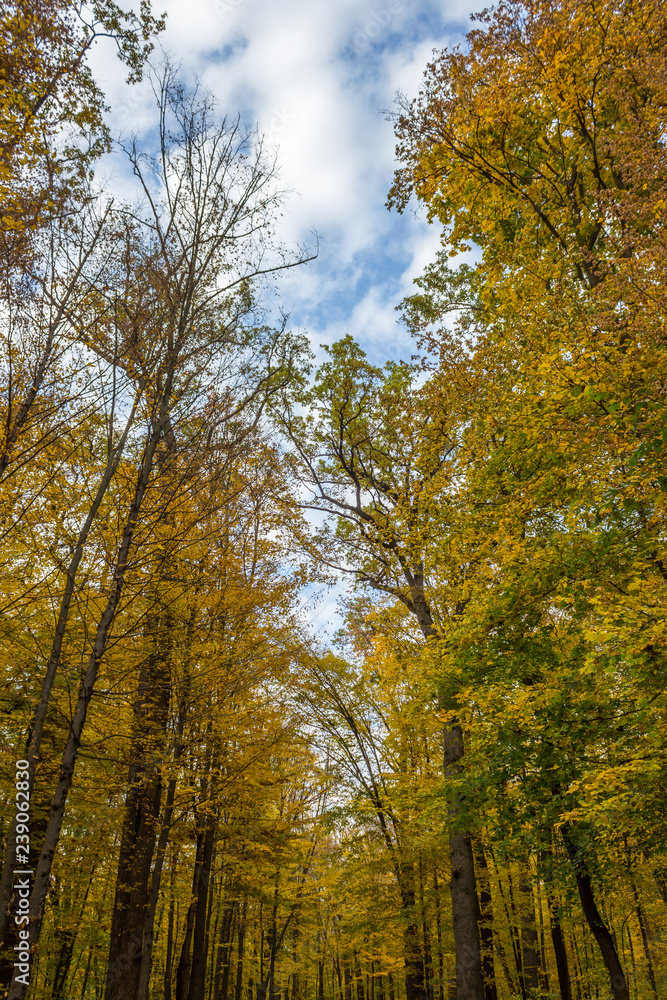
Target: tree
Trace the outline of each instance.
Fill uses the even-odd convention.
[[[432,332],[444,309],[464,308],[463,333],[482,332],[469,349],[466,363],[481,391],[468,428],[470,507],[482,513],[478,523],[492,541],[495,575],[466,611],[468,638],[480,627],[481,644],[543,634],[560,598],[570,607],[563,616],[577,632],[584,616],[592,646],[578,649],[580,671],[612,658],[622,676],[629,667],[646,694],[655,690],[650,676],[657,657],[653,628],[661,618],[662,569],[656,546],[662,530],[661,473],[650,456],[660,451],[664,365],[662,300],[664,156],[660,107],[664,107],[664,12],[659,4],[617,5],[504,3],[470,34],[468,51],[441,54],[428,69],[422,95],[397,120],[401,169],[390,197],[402,207],[413,192],[428,205],[431,218],[440,220],[453,253],[475,242],[483,256],[478,266],[450,273],[441,260],[423,276],[422,292],[408,300],[408,317],[441,356],[444,374],[452,364],[451,336]],[[594,900],[583,835],[559,820],[589,926],[600,946],[615,997],[627,997],[628,987],[608,928]],[[637,574],[645,582],[652,606],[651,623],[637,619],[626,583]],[[525,675],[525,661],[515,648],[515,666]]]
[[[141,413],[148,429],[138,451],[134,486],[128,485],[126,513],[111,574],[111,593],[98,621],[61,765],[31,899],[31,941],[37,943],[50,872],[87,712],[108,638],[137,549],[136,531],[142,510],[145,517],[162,474],[159,456],[183,426],[190,449],[222,426],[238,427],[244,410],[253,411],[257,421],[267,395],[282,389],[295,377],[299,346],[282,332],[250,325],[254,307],[250,285],[259,275],[296,263],[280,255],[265,266],[267,249],[260,236],[280,196],[274,189],[272,170],[264,168],[261,147],[247,166],[240,159],[247,142],[237,126],[211,122],[212,105],[209,97],[188,97],[167,68],[161,82],[163,201],[151,188],[135,145],[128,150],[146,199],[149,216],[135,217],[137,233],[144,235],[136,244],[138,280],[133,298],[122,310],[120,321],[111,309],[89,334],[88,345],[99,356],[111,364],[121,353],[123,370],[148,391]],[[10,996],[23,996],[23,984],[14,984]],[[104,288],[93,293],[104,300]]]
[[[151,38],[164,28],[164,18],[153,17],[148,0],[141,2],[139,14],[125,10],[109,0],[99,0],[87,6],[65,0],[17,3],[7,0],[0,11],[0,36],[3,42],[0,69],[2,94],[0,124],[0,211],[3,257],[12,270],[23,255],[26,230],[39,226],[46,217],[66,211],[67,200],[85,179],[93,161],[109,146],[110,136],[104,118],[104,96],[86,64],[86,56],[97,39],[103,37],[114,39],[120,58],[128,66],[130,83],[140,81],[145,60],[153,48]]]
[[[367,363],[362,352],[349,337],[330,348],[331,360],[321,367],[314,388],[302,398],[311,413],[305,418],[286,412],[283,423],[296,449],[294,470],[314,496],[305,505],[335,517],[336,531],[324,530],[317,558],[400,602],[416,620],[423,639],[435,648],[446,647],[448,632],[466,605],[470,574],[474,576],[477,561],[466,540],[458,551],[459,536],[452,527],[458,520],[454,474],[458,445],[460,411],[431,410],[426,404],[428,396],[411,385],[415,373],[406,365],[387,365],[384,374]],[[452,875],[451,882],[460,1000],[481,1000],[484,991],[478,926],[479,912],[470,833],[458,826],[459,808],[452,802],[450,841]],[[459,773],[464,750],[462,729],[455,714],[444,742],[444,770],[452,779]],[[445,673],[439,682],[441,708],[452,709],[456,703],[455,681]],[[431,548],[434,524],[444,541]],[[449,552],[443,552],[454,538]]]

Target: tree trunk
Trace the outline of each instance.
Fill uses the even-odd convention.
[[[515,924],[513,904],[511,898],[511,884],[508,877],[509,900],[504,893],[501,872],[496,864],[498,894],[502,902],[505,919],[509,934],[510,942],[514,959],[514,966],[512,971],[500,941],[498,941],[497,953],[500,959],[504,974],[507,981],[510,994],[518,993],[523,989],[521,949]]]
[[[61,931],[59,938],[59,946],[54,973],[51,1000],[63,1000],[65,993],[65,987],[72,957],[75,939],[75,934],[71,931]]]
[[[300,907],[292,926],[292,965],[293,967],[291,989],[291,1000],[302,1000],[302,995],[301,978],[298,963],[298,951],[301,932]],[[347,976],[349,972],[346,966],[346,991],[348,981]],[[345,1000],[351,1000],[351,998],[346,995]]]
[[[209,887],[213,862],[217,824],[214,814],[207,814],[205,822],[202,858],[196,890],[196,903],[190,978],[187,996],[188,1000],[204,1000],[205,992],[207,957],[208,947],[207,923],[209,896]]]
[[[239,922],[237,949],[236,980],[235,985],[235,1000],[242,1000],[243,970],[244,947],[246,927],[247,905],[248,900],[246,894],[244,897],[242,913]]]
[[[489,871],[485,853],[482,844],[478,841],[475,846],[475,855],[477,879],[479,887],[479,897],[480,917],[479,927],[482,964],[482,972],[484,983],[484,994],[485,1000],[497,1000],[497,989],[495,981],[493,927],[493,912]]]
[[[332,982],[337,981],[338,985],[338,1000],[343,1000],[343,991],[341,967],[338,950],[334,962],[334,967],[332,971]],[[384,1000],[384,992],[382,992],[382,1000]],[[335,974],[335,981],[334,979],[334,973]]]
[[[640,931],[644,953],[647,965],[647,973],[650,985],[655,998],[658,1000],[658,994],[656,981],[646,923],[641,906],[638,892],[631,865],[631,860],[629,857],[628,864],[628,869],[630,881],[632,887],[635,906],[635,910]]]
[[[220,930],[220,938],[216,972],[213,993],[213,1000],[230,1000],[229,995],[231,975],[231,958],[237,907],[237,900],[233,898],[224,904]]]
[[[131,759],[118,865],[107,971],[106,1000],[137,1000],[142,963],[144,932],[149,901],[149,889],[162,791],[161,768],[163,761],[170,696],[171,677],[169,664],[172,622],[170,612],[161,612],[149,619],[148,634],[153,637],[153,647],[142,665],[134,707],[133,738],[131,746]]]
[[[271,915],[271,921],[269,939],[270,950],[269,953],[269,969],[267,981],[267,995],[270,1000],[277,1000],[276,996],[275,979],[275,966],[277,953],[279,945],[277,924],[278,902],[280,874],[280,868],[277,868],[275,876],[274,891]],[[321,973],[323,978],[324,972],[323,956],[319,956],[319,939],[318,941],[318,954],[321,965]],[[280,940],[281,942],[284,935],[284,930]],[[295,906],[290,913],[294,913]]]
[[[365,1000],[365,993],[362,974],[357,954],[355,951],[354,958],[355,975],[356,985],[356,1000]]]
[[[525,994],[528,998],[534,997],[539,989],[539,949],[538,937],[535,920],[535,912],[532,883],[527,876],[526,869],[522,868],[518,889],[519,901],[519,911],[521,923],[522,971]],[[525,864],[530,865],[527,858]]]
[[[454,799],[449,811],[450,827],[449,845],[450,849],[451,876],[450,887],[451,895],[456,966],[457,1000],[485,1000],[479,933],[479,910],[472,847],[469,835],[456,829],[460,808]],[[464,752],[462,728],[456,724],[444,732],[444,772],[446,777],[455,778],[462,770],[460,763]]]
[[[573,1000],[571,980],[565,940],[558,913],[557,903],[551,892],[549,885],[547,883],[546,890],[547,903],[549,914],[551,937],[553,946],[559,983],[561,1000]]]
[[[434,1000],[433,995],[433,986],[432,979],[433,975],[431,946],[430,937],[430,931],[427,916],[424,894],[424,866],[422,857],[420,854],[419,863],[419,888],[420,910],[422,929],[422,941],[424,961],[424,971],[425,987],[428,1000]]]
[[[164,1000],[171,1000],[172,988],[172,971],[174,940],[175,899],[173,893],[173,883],[172,886],[172,892],[170,901],[167,934],[167,944],[165,961],[164,980]]]
[[[595,901],[590,878],[575,839],[574,830],[567,824],[560,828],[568,855],[574,867],[578,890],[583,912],[589,927],[597,943],[609,976],[610,984],[614,1000],[630,1000],[627,982],[611,934],[598,909]]]
[[[78,912],[75,926],[67,929],[56,931],[59,944],[59,952],[54,976],[51,1000],[65,1000],[65,988],[71,964],[75,942],[83,919],[84,912],[94,877],[97,861],[95,857],[92,866],[92,870],[81,902],[76,904]]]
[[[537,915],[538,913],[539,954],[540,976],[540,986],[542,990],[548,994],[550,991],[550,978],[548,968],[545,934],[544,915],[544,911],[539,878],[535,884]]]
[[[10,903],[11,907],[10,912],[11,919],[7,924],[5,932],[5,946],[0,955],[0,996],[5,996],[11,985],[14,973],[15,949],[19,942],[17,925],[14,918],[17,914],[17,896],[13,892]],[[25,868],[26,873],[35,870],[39,860],[40,850],[39,846],[43,841],[47,823],[48,811],[48,802],[39,801],[33,796],[31,805],[29,863]],[[57,909],[58,896],[54,893],[54,908]],[[30,973],[35,973],[33,968]]]
[[[80,996],[80,1000],[84,1000],[86,995],[87,985],[89,977],[92,958],[92,949],[88,949],[88,956],[84,973],[81,992]],[[166,996],[164,1000],[167,1000]]]
[[[171,828],[177,783],[177,779],[175,775],[168,783],[151,880],[150,891],[143,933],[143,937],[141,967],[136,1000],[148,1000],[154,941],[154,923],[161,883],[163,869]],[[173,764],[178,763],[184,748],[183,735],[188,707],[190,684],[189,661],[185,668],[183,691],[179,706],[173,757]],[[189,616],[186,634],[186,648],[190,650],[196,614],[194,607]]]
[[[442,928],[440,904],[440,894],[436,868],[434,865],[433,875],[434,897],[435,902],[436,928],[438,947],[438,1000],[444,1000],[444,961],[442,941]]]
[[[345,963],[344,970],[344,1000],[352,1000],[352,974],[349,965]]]
[[[151,876],[150,890],[142,935],[142,951],[139,976],[136,996],[136,1000],[148,1000],[154,941],[154,923],[169,835],[171,828],[171,822],[177,782],[173,777],[168,784],[165,803],[155,855],[155,862]],[[180,757],[180,753],[174,756],[174,762]]]
[[[410,862],[401,861],[398,865],[398,877],[402,908],[404,913],[405,924],[403,933],[406,995],[406,1000],[428,1000],[424,980],[424,964],[417,920],[413,866]]]
[[[642,941],[644,953],[647,965],[647,974],[651,988],[656,1000],[658,1000],[658,994],[656,981],[647,929],[642,909],[640,905],[636,887],[633,880],[633,888],[635,896],[636,906],[636,913]]]
[[[217,909],[213,933],[211,930],[211,926],[213,919],[213,914],[216,909],[214,905],[217,889],[214,870],[215,854],[214,848],[209,877],[207,911],[206,918],[205,935],[207,950],[211,957],[211,972],[206,993],[207,1000],[212,1000],[213,982],[215,971],[213,967],[213,961],[214,947],[210,947],[208,943],[217,941],[217,932],[219,917],[219,905]],[[221,881],[220,890],[222,890],[222,879]]]
[[[204,834],[200,831],[197,835],[197,844],[192,886],[192,895],[187,912],[185,933],[176,973],[176,1000],[187,1000],[191,967],[190,954],[196,912],[197,896],[204,843]]]
[[[449,841],[451,873],[450,883],[456,963],[457,1000],[485,1000],[479,930],[480,911],[475,878],[474,862],[470,836],[458,828],[461,811],[459,804],[454,796],[449,810],[450,832]],[[439,639],[424,589],[423,564],[416,574],[407,572],[404,565],[404,574],[410,590],[413,613],[426,640]],[[464,753],[463,733],[460,725],[456,722],[443,732],[444,777],[455,779],[463,770],[461,763]]]

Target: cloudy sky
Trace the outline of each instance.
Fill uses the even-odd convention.
[[[175,0],[154,0],[154,10],[167,8],[167,27],[160,42],[188,78],[198,74],[219,100],[221,110],[258,125],[279,151],[282,184],[291,190],[280,234],[288,246],[312,240],[313,229],[322,237],[319,259],[281,279],[279,294],[282,307],[290,313],[292,326],[307,332],[315,349],[351,332],[375,362],[411,355],[410,339],[397,321],[395,306],[410,289],[412,280],[434,255],[439,234],[411,211],[402,216],[384,207],[394,168],[394,134],[382,110],[394,108],[396,91],[412,96],[419,90],[422,73],[434,49],[459,43],[470,26],[469,14],[485,4],[471,0]],[[149,86],[126,87],[110,46],[101,44],[95,54],[94,72],[107,91],[115,130],[142,132],[154,122]]]
[[[426,263],[433,258],[439,242],[437,229],[409,210],[402,216],[384,207],[394,171],[394,133],[382,110],[394,109],[396,91],[415,96],[433,50],[461,43],[470,25],[470,13],[485,5],[476,0],[221,0],[154,0],[154,10],[167,9],[167,27],[160,44],[189,80],[198,75],[219,100],[221,111],[258,125],[279,152],[282,185],[292,190],[278,234],[288,246],[311,242],[313,230],[321,236],[319,259],[289,272],[279,281],[279,303],[290,315],[292,327],[307,333],[317,356],[322,358],[320,347],[350,333],[361,343],[373,363],[410,357],[415,345],[397,320],[396,307]],[[111,46],[99,45],[94,55],[93,72],[106,89],[115,132],[140,133],[155,127],[154,103],[148,83],[128,88]],[[336,592],[309,592],[305,595],[313,631],[329,637],[342,624],[336,608]],[[121,162],[111,183],[123,187]]]

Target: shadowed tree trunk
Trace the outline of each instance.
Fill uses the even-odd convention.
[[[426,992],[429,1000],[433,1000],[433,985],[432,981],[433,973],[433,968],[429,927],[425,903],[424,890],[424,865],[422,856],[420,854],[419,863],[419,868],[420,910],[422,929],[422,939],[424,958],[424,972]]]
[[[485,853],[481,842],[477,842],[475,846],[475,855],[480,913],[480,920],[479,927],[485,1000],[497,1000],[497,991],[495,979],[493,930],[493,914],[489,871]]]
[[[549,870],[544,877],[544,886],[549,918],[550,930],[556,965],[561,1000],[573,1000],[572,985],[564,933],[560,921],[558,901],[553,890],[553,876]]]
[[[77,907],[77,915],[75,924],[66,929],[62,929],[57,932],[59,947],[53,981],[53,987],[50,1000],[65,1000],[65,989],[72,959],[74,947],[79,929],[81,925],[85,908],[90,890],[93,883],[97,859],[93,863],[91,873],[81,902],[76,901]]]
[[[632,886],[635,903],[635,910],[642,940],[643,948],[647,966],[647,972],[652,991],[656,999],[658,1000],[658,993],[651,951],[645,917],[640,903],[637,888],[634,879],[631,875]]]
[[[559,982],[561,1000],[572,1000],[572,991],[567,952],[562,927],[559,920],[555,903],[550,899],[548,900],[551,935],[554,951]]]
[[[525,994],[528,998],[534,997],[539,989],[539,950],[538,935],[535,920],[535,911],[532,885],[528,875],[530,861],[527,857],[522,868],[518,889],[518,908],[521,924],[522,971]]]
[[[352,975],[351,970],[348,964],[345,964],[344,969],[344,1000],[352,1000]]]
[[[151,881],[143,933],[143,940],[141,966],[136,1000],[148,1000],[154,941],[154,923],[162,878],[163,869],[171,827],[177,782],[176,777],[172,777],[168,783],[155,856],[155,861],[151,876]],[[180,759],[184,746],[182,739],[185,719],[187,698],[184,697],[181,703],[177,725],[176,740],[173,757],[174,765]]]
[[[172,880],[167,933],[167,943],[164,974],[164,1000],[171,1000],[172,990],[172,973],[174,942],[175,904],[175,899],[173,891],[173,870],[172,872]]]
[[[649,981],[654,997],[658,1000],[658,993],[652,957],[652,953],[645,916],[641,906],[637,885],[633,874],[632,857],[628,845],[626,836],[624,839],[624,845],[627,856],[628,873],[629,879],[632,889],[635,906],[635,911],[641,936],[644,953],[647,965],[647,972]]]
[[[568,823],[560,828],[569,859],[574,867],[577,886],[583,912],[591,932],[597,943],[609,976],[610,986],[614,1000],[630,1000],[627,982],[614,943],[613,938],[596,904],[589,875],[572,827]]]
[[[213,1000],[229,1000],[230,996],[232,949],[238,905],[236,899],[232,899],[225,903],[220,928],[220,939],[216,974],[213,986]]]
[[[434,899],[435,905],[436,932],[438,947],[438,1000],[444,1000],[445,979],[444,972],[444,963],[442,933],[442,925],[440,901],[440,887],[437,875],[437,866],[434,865],[433,874]]]
[[[147,634],[153,638],[153,647],[141,666],[137,696],[133,709],[133,736],[128,780],[129,790],[126,797],[110,937],[106,994],[107,1000],[137,1000],[142,962],[144,929],[148,909],[152,866],[162,791],[161,766],[163,761],[171,682],[169,661],[173,622],[170,613],[162,611],[152,616],[147,627]]]
[[[456,825],[460,812],[455,797],[450,809],[450,833],[449,837],[451,872],[450,888],[451,892],[455,952],[456,958],[456,1000],[485,1000],[479,933],[479,909],[471,837],[466,833],[458,830]],[[460,764],[464,751],[462,728],[458,725],[444,731],[444,772],[446,777],[454,778],[463,770]]]
[[[294,920],[292,926],[292,958],[293,970],[291,980],[291,1000],[302,1000],[302,983],[301,976],[298,964],[298,950],[301,933],[301,908],[297,907]],[[351,1000],[351,998],[346,996],[345,1000]],[[346,979],[346,990],[348,980]],[[346,976],[348,971],[346,966]]]
[[[204,835],[201,830],[197,835],[197,844],[192,886],[192,894],[187,912],[185,933],[176,973],[176,1000],[187,1000],[191,967],[190,958],[191,947],[196,913],[197,897],[204,843]]]
[[[355,951],[354,956],[355,979],[356,983],[356,1000],[366,1000],[362,973],[357,954]]]
[[[217,823],[214,813],[207,813],[205,820],[203,838],[202,860],[196,887],[196,902],[190,977],[187,996],[188,1000],[204,1000],[206,977],[206,969],[208,948],[207,921],[209,898],[209,887],[214,856],[215,838]]]
[[[245,936],[248,898],[246,893],[244,896],[242,911],[239,922],[237,946],[236,979],[234,1000],[242,1000],[243,966]]]
[[[415,894],[413,865],[406,861],[398,861],[397,871],[401,901],[405,921],[403,935],[404,949],[406,1000],[428,1000],[424,980],[424,963],[421,945]]]

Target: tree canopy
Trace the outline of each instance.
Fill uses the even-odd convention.
[[[275,161],[261,138],[168,64],[146,65],[162,20],[144,2],[136,9],[55,1],[2,5],[0,215],[3,262],[0,404],[1,761],[0,993],[12,1000],[660,1000],[667,989],[667,866],[666,534],[667,10],[659,0],[505,0],[478,16],[463,46],[435,54],[415,100],[403,99],[395,117],[398,165],[388,203],[401,211],[419,201],[441,235],[441,249],[398,308],[412,361],[372,362],[350,335],[332,344],[316,369],[306,340],[266,306],[272,277],[317,255],[283,247],[274,235],[283,197]],[[104,38],[116,46],[133,84],[150,72],[156,99],[154,133],[119,145],[137,183],[134,203],[111,200],[99,185],[95,165],[111,140],[101,91],[86,62],[92,44]],[[342,631],[322,639],[309,630],[305,608],[315,590],[345,580]]]

